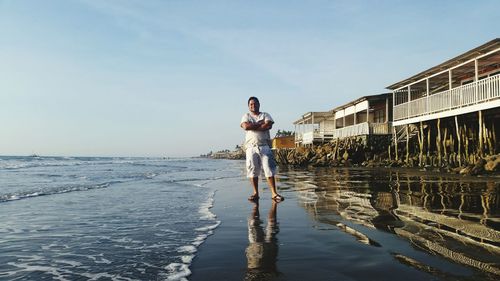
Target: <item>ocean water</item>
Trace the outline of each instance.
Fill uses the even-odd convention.
[[[211,211],[216,188],[207,187],[208,183],[226,178],[241,176],[241,168],[230,161],[189,158],[180,159],[66,157],[14,157],[0,156],[0,280],[185,280],[190,273],[190,265],[199,247],[220,223]]]

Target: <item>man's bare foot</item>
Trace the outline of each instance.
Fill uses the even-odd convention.
[[[247,199],[250,201],[255,201],[259,200],[259,196],[258,194],[254,194],[252,195]]]

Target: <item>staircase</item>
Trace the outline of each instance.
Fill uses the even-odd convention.
[[[406,142],[407,137],[406,126],[404,125],[402,126],[400,126],[396,127],[396,139],[398,143],[405,142]],[[417,135],[419,130],[418,126],[417,126],[413,124],[409,124],[408,126],[409,128],[408,129],[409,139],[411,139]],[[424,125],[424,130],[427,126],[428,125]]]

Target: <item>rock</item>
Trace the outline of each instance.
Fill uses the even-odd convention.
[[[495,160],[500,158],[500,154],[496,155],[493,155],[486,158],[484,159],[488,162],[491,161],[495,161]]]
[[[421,160],[418,150],[410,154],[407,162],[404,151],[400,149],[398,154],[401,159],[394,161],[395,152],[391,149],[391,155],[393,159],[388,158],[389,154],[387,150],[387,144],[381,145],[373,141],[367,145],[354,137],[342,140],[337,140],[334,142],[316,146],[313,148],[303,147],[299,147],[292,149],[283,149],[275,151],[275,157],[276,161],[279,165],[310,166],[329,166],[334,167],[341,166],[352,167],[356,166],[373,167],[412,167],[421,166],[420,168],[431,171],[438,167],[439,162],[436,153],[423,154]],[[500,171],[500,154],[487,157],[482,159],[476,154],[470,154],[467,160],[463,154],[458,154],[451,150],[447,157],[443,157],[440,166],[443,172],[458,173],[464,175],[477,175],[487,173],[494,173]],[[229,156],[232,158],[244,158],[244,153],[233,153]],[[464,167],[457,167],[459,163],[458,159],[461,159],[461,163]]]
[[[484,166],[484,170],[490,172],[500,171],[500,157],[493,156],[488,158],[487,157],[486,163]]]
[[[484,165],[486,164],[486,160],[482,158],[479,158],[477,162],[475,164],[471,171],[471,175],[477,175],[483,172],[484,170]]]
[[[459,174],[464,175],[470,175],[471,173],[471,171],[473,167],[474,166],[470,165],[464,168],[459,171]]]
[[[343,156],[341,157],[345,160],[348,160],[349,156],[349,152],[348,154],[347,150],[345,150]]]
[[[364,165],[367,167],[376,167],[377,165],[376,166],[376,161],[367,161],[363,162],[367,164]]]

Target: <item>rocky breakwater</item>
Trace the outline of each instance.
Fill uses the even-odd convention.
[[[311,147],[299,147],[292,149],[279,149],[275,150],[275,159],[279,165],[285,165],[302,166],[306,165],[319,166],[361,166],[372,165],[375,163],[382,165],[387,165],[391,164],[389,154],[387,148],[390,144],[390,140],[386,138],[369,139],[365,137],[354,137],[340,140],[336,140],[322,145]]]
[[[496,176],[500,175],[500,154],[485,156],[474,154],[470,156],[468,161],[457,161],[453,157],[449,157],[438,162],[439,157],[435,154],[431,153],[421,160],[419,153],[409,153],[406,157],[402,157],[403,151],[397,153],[401,156],[396,158],[395,149],[389,140],[379,139],[368,139],[357,137],[338,140],[312,147],[299,147],[292,149],[278,149],[274,150],[275,159],[278,165],[303,166],[355,167],[400,167],[417,168],[426,170],[439,171],[454,173],[465,175],[492,175]]]
[[[453,169],[453,172],[458,173],[464,175],[474,175],[489,174],[493,174],[500,175],[500,154],[498,154],[482,158],[478,158],[475,163],[467,165],[466,167],[457,167]]]

